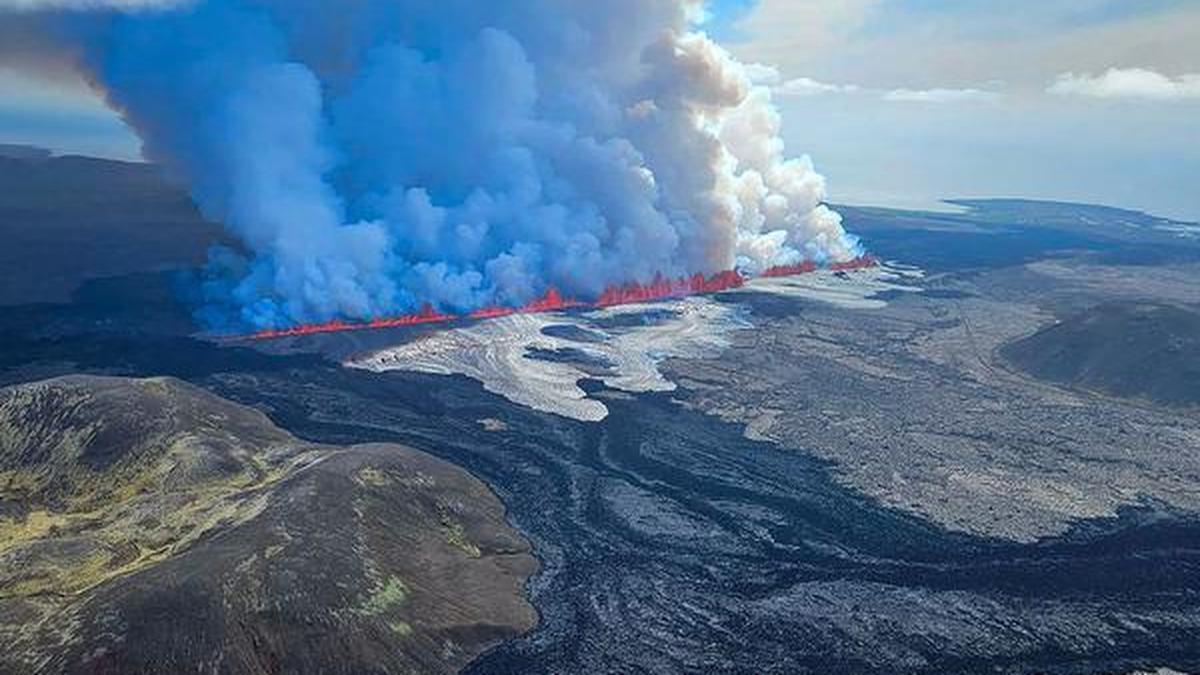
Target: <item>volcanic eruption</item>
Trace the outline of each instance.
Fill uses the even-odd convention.
[[[824,182],[806,157],[787,157],[769,89],[753,83],[746,68],[706,34],[702,0],[441,0],[170,0],[55,2],[20,3],[34,13],[46,46],[69,58],[142,137],[145,155],[185,181],[204,215],[229,227],[241,246],[212,251],[204,285],[202,318],[216,329],[284,333],[320,326],[368,326],[578,306],[596,306],[726,289],[750,275],[859,263],[863,252],[823,200]]]
[[[566,298],[554,287],[549,288],[543,297],[519,307],[489,306],[478,309],[464,316],[442,313],[427,304],[417,313],[358,322],[336,320],[318,323],[304,323],[277,329],[262,329],[251,333],[228,336],[226,340],[236,342],[248,340],[269,340],[322,334],[407,327],[449,323],[463,319],[484,320],[520,314],[539,314],[578,309],[597,309],[699,295],[718,293],[743,287],[747,279],[737,271],[728,271],[709,277],[699,274],[670,281],[659,276],[649,285],[633,282],[609,287],[593,302]],[[761,275],[768,278],[788,277],[812,273],[819,269],[815,263],[807,261],[799,264],[768,268]],[[864,255],[846,262],[829,264],[829,269],[835,272],[846,272],[871,268],[880,264],[876,258]]]

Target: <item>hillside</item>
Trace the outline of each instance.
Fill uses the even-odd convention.
[[[501,504],[483,484],[453,466],[414,450],[390,445],[334,447],[306,444],[275,427],[265,416],[177,380],[71,377],[0,389],[0,672],[231,672],[454,672],[496,642],[531,629],[536,616],[523,597],[523,583],[536,567],[527,543],[505,523]]]
[[[1200,311],[1186,306],[1140,302],[1112,302],[1099,305],[1004,347],[1001,352],[1004,357],[1035,377],[1083,389],[1098,391],[1122,397],[1143,398],[1171,405],[1200,405]]]
[[[0,235],[6,243],[0,249],[0,305],[66,301],[80,284],[91,279],[202,264],[212,243],[227,241],[220,228],[201,219],[185,190],[164,179],[159,169],[150,165],[80,157],[41,157],[0,153]]]

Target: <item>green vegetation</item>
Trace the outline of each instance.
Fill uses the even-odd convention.
[[[375,591],[362,608],[362,613],[374,616],[382,615],[391,611],[404,604],[410,591],[407,585],[397,577],[391,576],[386,582]]]
[[[466,535],[465,529],[461,523],[444,515],[441,520],[447,543],[461,550],[472,558],[480,558],[482,553],[478,546],[469,540]]]
[[[388,485],[393,481],[382,471],[373,467],[367,466],[359,470],[357,474],[358,481],[364,486],[377,487],[382,487]]]
[[[362,616],[383,618],[386,626],[394,633],[401,637],[407,637],[413,633],[413,628],[411,624],[394,616],[397,610],[405,604],[411,592],[409,587],[399,578],[391,575],[371,596],[358,612]]]

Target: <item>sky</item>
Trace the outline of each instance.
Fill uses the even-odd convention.
[[[1071,200],[1135,208],[1170,217],[1200,221],[1200,0],[713,0],[709,30],[740,59],[762,65],[758,77],[773,86],[790,152],[807,153],[827,178],[831,202],[927,208],[941,198],[1002,196]],[[52,77],[0,62],[0,142],[34,143],[57,151],[131,159],[139,157],[139,140],[79,80],[59,71]]]
[[[791,147],[810,154],[829,181],[830,199],[837,202],[919,206],[945,197],[1008,196],[1082,201],[1137,208],[1172,217],[1200,220],[1200,0],[761,0],[757,2],[722,0],[724,13],[713,20],[727,47],[744,60],[773,66],[777,99],[786,123],[784,134]]]

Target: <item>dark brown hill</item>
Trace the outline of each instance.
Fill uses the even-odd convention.
[[[536,567],[527,542],[506,524],[501,504],[483,484],[457,468],[422,453],[395,445],[336,447],[308,445],[273,426],[263,415],[176,380],[72,377],[0,389],[0,673],[147,673],[151,672],[300,673],[454,672],[495,643],[531,629],[535,614],[522,595],[524,582]]]
[[[204,261],[210,245],[226,240],[221,228],[202,219],[185,190],[164,179],[159,169],[151,165],[71,156],[48,158],[0,156],[0,267],[0,305],[66,301],[82,282],[92,279],[195,265]]]
[[[1001,355],[1035,377],[1078,388],[1102,392],[1121,397],[1142,398],[1165,404],[1181,406],[1200,405],[1200,310],[1193,307],[1141,302],[1113,302],[1099,305],[1004,347]]]

